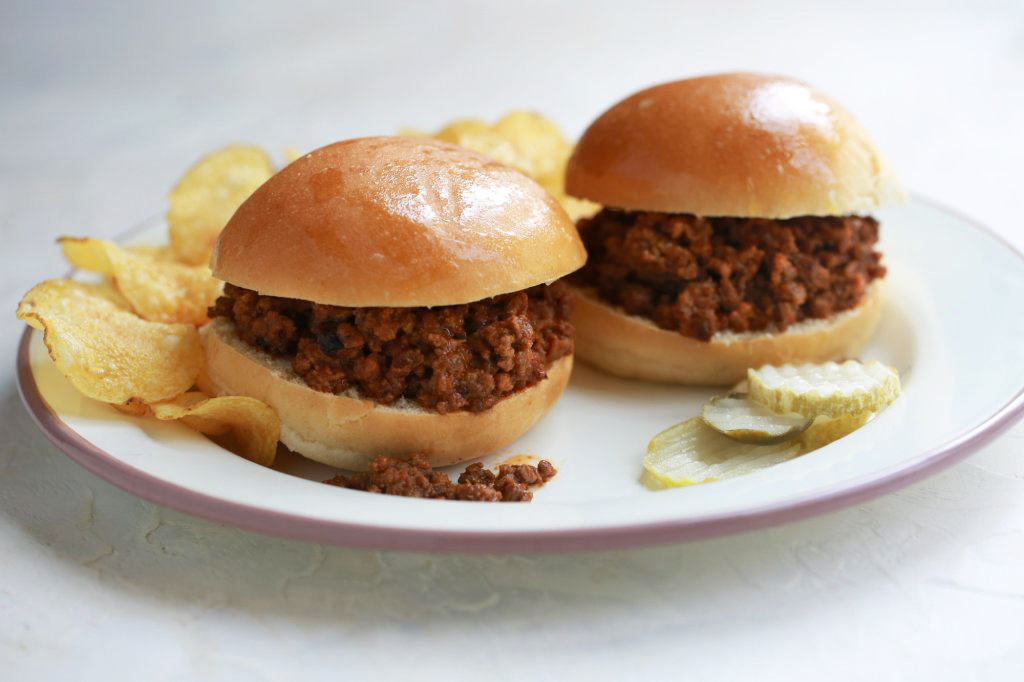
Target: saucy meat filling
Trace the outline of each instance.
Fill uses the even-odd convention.
[[[381,404],[391,404],[403,397],[441,414],[459,410],[484,411],[503,398],[546,379],[546,368],[554,361],[573,352],[572,295],[568,287],[558,281],[464,305],[400,308],[377,307],[353,308],[317,304],[302,300],[266,296],[229,284],[209,312],[210,317],[224,317],[233,321],[240,339],[275,356],[291,357],[293,370],[314,389],[336,394],[351,389]]]
[[[878,222],[872,218],[857,216],[829,217],[808,216],[779,220],[622,211],[606,208],[577,226],[589,254],[586,266],[569,277],[574,284],[596,290],[600,297],[632,314],[650,319],[658,326],[707,342],[719,331],[744,332],[769,329],[780,331],[801,320],[825,318],[858,305],[872,280],[885,276],[880,253],[873,248],[878,238]]]

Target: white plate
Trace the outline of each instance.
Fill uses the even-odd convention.
[[[971,221],[917,199],[904,206],[880,212],[887,295],[881,328],[862,358],[876,358],[900,369],[903,396],[865,427],[838,442],[776,467],[735,479],[654,493],[640,485],[641,461],[649,437],[671,424],[696,414],[713,390],[658,386],[612,378],[579,363],[564,397],[541,423],[518,442],[484,461],[490,465],[518,453],[551,459],[560,473],[527,504],[479,504],[374,495],[320,484],[334,470],[296,457],[287,458],[276,470],[262,468],[227,452],[179,424],[128,417],[78,394],[50,362],[37,332],[27,331],[19,355],[19,383],[25,403],[45,433],[77,462],[117,485],[160,504],[254,530],[309,540],[374,547],[453,551],[563,551],[648,544],[734,532],[803,517],[861,501],[906,484],[961,458],[1024,412],[1024,258]],[[163,221],[151,221],[132,234],[131,242],[164,242]]]

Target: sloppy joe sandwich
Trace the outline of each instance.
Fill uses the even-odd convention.
[[[582,266],[586,254],[574,226],[558,203],[533,181],[487,157],[443,142],[409,137],[375,137],[335,143],[307,154],[277,173],[241,205],[221,234],[210,263],[215,276],[226,282],[224,294],[209,311],[213,321],[204,329],[206,364],[200,384],[210,392],[252,395],[270,404],[281,417],[281,442],[307,457],[344,468],[361,469],[376,455],[404,457],[425,451],[432,466],[452,464],[496,450],[518,438],[552,406],[567,383],[573,360],[572,292],[558,279]]]
[[[602,204],[604,209],[577,224],[589,255],[587,265],[569,279],[579,292],[575,316],[577,352],[581,358],[614,374],[656,381],[727,385],[742,379],[747,368],[770,364],[817,362],[854,356],[872,335],[880,318],[884,266],[876,246],[880,224],[868,214],[883,203],[902,198],[902,187],[863,129],[841,105],[808,85],[785,77],[739,73],[688,79],[652,87],[626,98],[601,115],[584,133],[567,165],[567,193]]]

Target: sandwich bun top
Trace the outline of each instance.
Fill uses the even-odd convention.
[[[732,73],[681,80],[648,88],[619,102],[594,121],[581,138],[567,165],[567,193],[616,208],[715,216],[756,217],[778,219],[804,215],[842,215],[868,212],[884,203],[904,198],[900,183],[866,133],[847,110],[823,93],[801,82],[786,77],[746,73]]]
[[[526,176],[485,156],[447,143],[412,137],[370,137],[335,143],[306,154],[277,173],[240,206],[221,234],[211,262],[214,275],[224,281],[268,295],[307,300],[329,305],[406,307],[462,304],[550,282],[581,267],[587,256],[573,224],[556,200]]]

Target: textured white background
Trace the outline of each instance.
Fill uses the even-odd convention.
[[[862,506],[780,528],[697,543],[641,550],[561,556],[436,556],[349,550],[266,538],[154,507],[89,475],[49,445],[29,421],[17,397],[12,369],[19,326],[11,316],[1,340],[6,365],[0,378],[0,677],[6,679],[284,680],[288,679],[461,678],[484,664],[494,679],[616,678],[1024,680],[1024,426],[1018,425],[965,462],[920,484]],[[1007,2],[594,2],[294,3],[278,8],[255,3],[33,3],[0,3],[0,161],[1,309],[11,312],[24,289],[64,268],[52,238],[63,233],[113,235],[164,209],[164,195],[184,168],[209,149],[234,140],[306,149],[329,141],[411,125],[434,127],[458,115],[496,117],[511,107],[531,107],[550,115],[573,137],[608,104],[644,85],[708,71],[754,69],[798,75],[835,95],[858,115],[913,190],[972,216],[1024,248],[1020,203],[1024,136],[1024,3]]]

